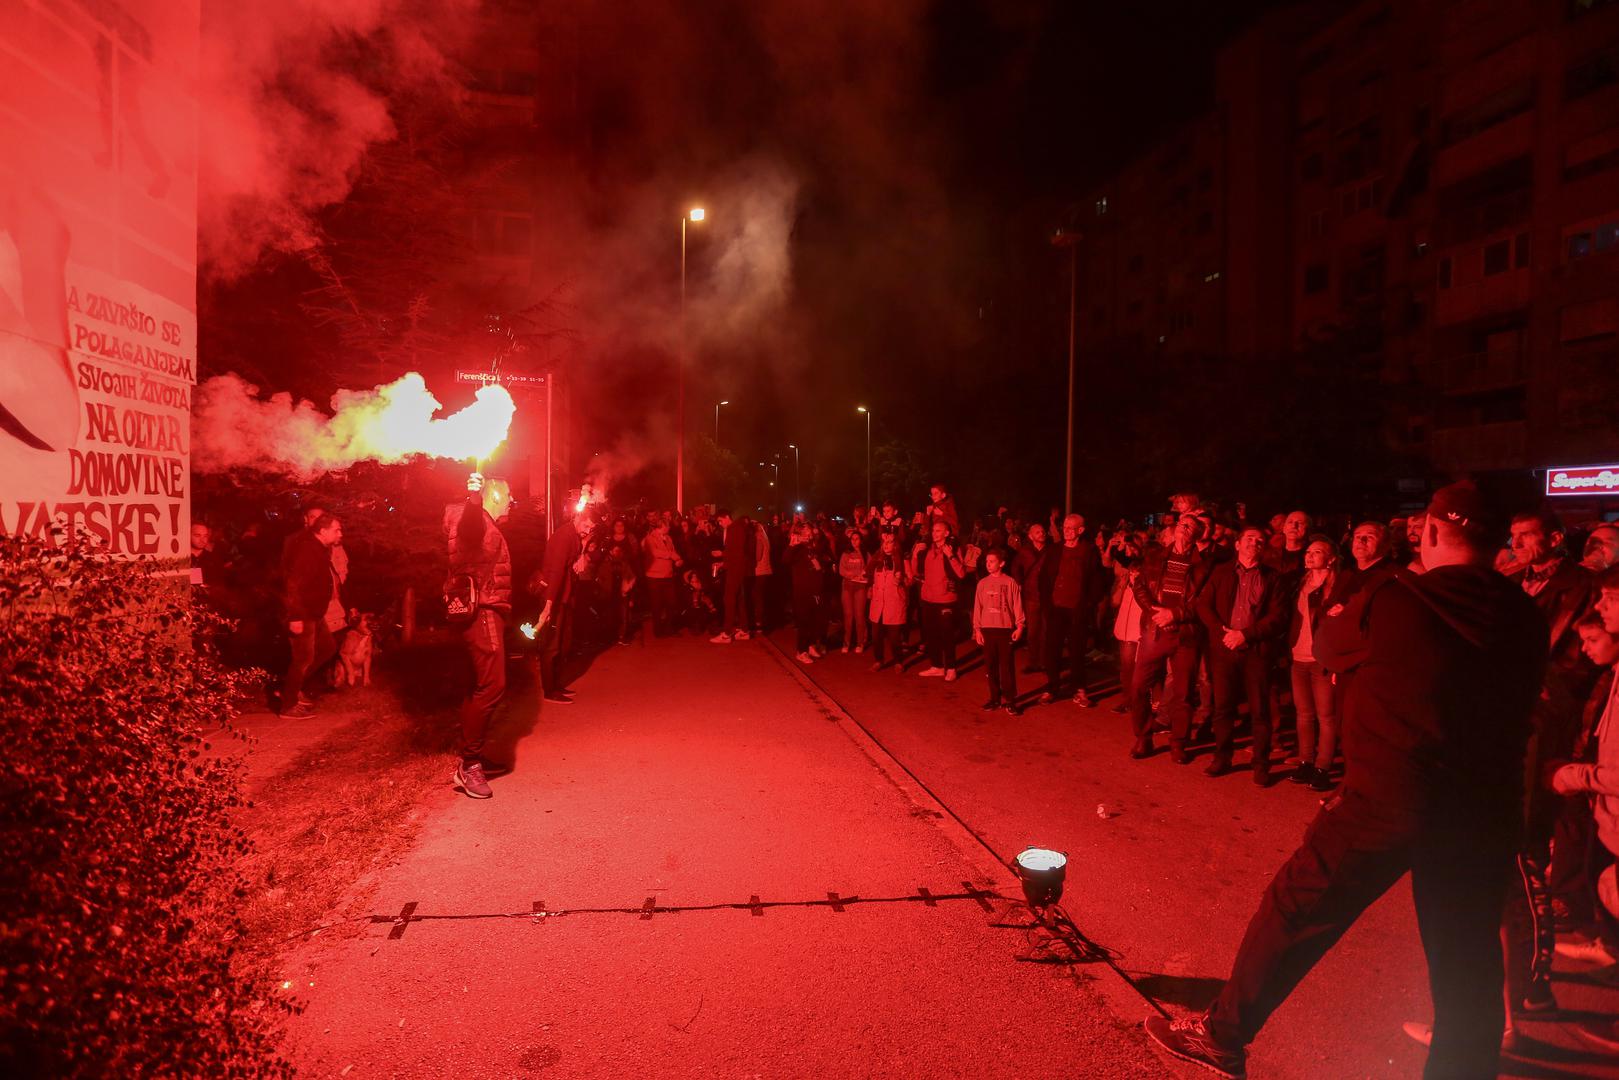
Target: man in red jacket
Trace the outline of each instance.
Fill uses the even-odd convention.
[[[1146,1021],[1147,1033],[1168,1051],[1226,1077],[1244,1076],[1246,1048],[1273,1012],[1366,908],[1410,871],[1418,924],[1428,961],[1435,1020],[1425,1077],[1495,1077],[1504,1022],[1499,922],[1521,828],[1518,818],[1531,710],[1539,692],[1547,649],[1545,624],[1530,598],[1491,569],[1491,558],[1503,531],[1487,523],[1487,508],[1472,485],[1455,484],[1436,492],[1422,529],[1423,576],[1400,571],[1336,616],[1323,616],[1315,642],[1316,657],[1330,670],[1343,671],[1346,656],[1359,666],[1344,706],[1344,783],[1313,820],[1298,851],[1281,867],[1252,918],[1223,991],[1206,1013],[1172,1021],[1155,1015]]]

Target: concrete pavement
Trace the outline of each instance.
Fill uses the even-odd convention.
[[[468,800],[445,785],[422,796],[430,818],[414,851],[375,883],[376,913],[412,915],[314,939],[293,957],[291,989],[308,1007],[292,1026],[288,1049],[305,1076],[909,1077],[1162,1076],[1173,1071],[1148,1048],[1130,1009],[1115,1002],[1123,984],[1100,964],[1073,964],[1016,902],[983,895],[1006,881],[884,755],[846,732],[847,724],[763,642],[718,646],[680,638],[611,650],[575,683],[577,703],[537,710],[532,694],[519,697],[503,730],[515,764],[489,801]]]
[[[1063,905],[1086,934],[1117,953],[1139,986],[1175,1013],[1202,1007],[1219,988],[1262,891],[1318,809],[1318,794],[1285,782],[1260,791],[1244,768],[1217,780],[1202,776],[1203,758],[1180,768],[1163,753],[1141,763],[1128,759],[1128,719],[1111,711],[1115,696],[1086,711],[1066,701],[1028,709],[1021,717],[979,711],[988,689],[982,666],[969,657],[957,682],[869,670],[869,656],[833,654],[804,671],[996,850],[1008,855],[1032,840],[1067,851],[1072,859]],[[1408,883],[1404,881],[1372,907],[1280,1009],[1250,1051],[1250,1075],[1267,1079],[1419,1076],[1426,1051],[1402,1033],[1402,1021],[1432,1018]],[[1588,968],[1559,959],[1556,986],[1563,1017],[1518,1021],[1524,1050],[1503,1060],[1503,1076],[1619,1076],[1619,1064],[1594,1053],[1574,1036],[1566,1021],[1619,1017],[1619,988]],[[1020,690],[1038,690],[1040,676],[1020,675]]]

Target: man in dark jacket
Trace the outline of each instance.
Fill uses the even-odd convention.
[[[1298,850],[1273,879],[1246,932],[1227,984],[1206,1014],[1178,1020],[1149,1017],[1147,1032],[1170,1052],[1226,1076],[1242,1076],[1246,1049],[1271,1014],[1364,910],[1408,872],[1428,965],[1435,1020],[1425,1076],[1469,1078],[1496,1076],[1504,1020],[1501,952],[1498,939],[1503,900],[1519,835],[1518,811],[1530,712],[1540,688],[1546,651],[1544,622],[1529,599],[1490,568],[1498,531],[1486,524],[1486,507],[1472,485],[1456,484],[1436,492],[1420,537],[1424,575],[1401,572],[1380,585],[1362,608],[1362,619],[1324,618],[1314,645],[1317,659],[1336,672],[1350,656],[1360,665],[1346,702],[1343,748],[1347,771],[1339,793],[1322,806]]]
[[[595,507],[587,503],[559,525],[547,541],[542,563],[543,605],[538,621],[540,632],[540,671],[544,700],[556,704],[567,704],[573,701],[571,693],[565,690],[559,672],[560,659],[568,653],[571,643],[574,602],[578,576],[585,563],[583,537],[590,533],[594,524]]]
[[[1192,694],[1206,643],[1196,611],[1197,601],[1215,565],[1198,550],[1197,544],[1207,524],[1195,514],[1183,514],[1177,521],[1171,547],[1150,546],[1141,569],[1131,587],[1141,611],[1141,635],[1129,694],[1134,741],[1130,756],[1143,759],[1153,753],[1150,701],[1151,686],[1166,678],[1163,705],[1170,731],[1171,759],[1181,765],[1192,761],[1185,747],[1190,737]]]
[[[279,700],[280,714],[286,718],[300,719],[315,715],[313,704],[301,692],[307,676],[333,657],[336,651],[335,641],[324,618],[337,588],[331,557],[331,548],[342,541],[342,526],[336,517],[323,512],[314,517],[309,525],[289,538],[283,549],[283,608],[290,637],[291,657]]]
[[[734,518],[730,511],[722,508],[716,513],[716,520],[722,530],[719,553],[716,557],[723,570],[723,622],[720,632],[710,640],[722,644],[748,639],[750,621],[746,606],[746,587],[757,566],[756,533],[753,522],[745,516],[740,519]]]
[[[473,687],[461,710],[462,735],[460,757],[452,782],[469,797],[481,799],[492,796],[482,755],[493,714],[505,696],[506,684],[505,622],[511,611],[512,573],[509,549],[497,524],[510,510],[509,490],[503,481],[486,479],[476,472],[468,480],[468,496],[446,508],[442,527],[447,541],[450,577],[468,576],[475,587],[477,608],[462,634],[474,674]]]
[[[1084,708],[1093,707],[1088,692],[1088,655],[1097,603],[1106,587],[1099,550],[1086,533],[1084,517],[1069,513],[1062,521],[1062,545],[1054,550],[1045,565],[1041,598],[1047,612],[1046,671],[1049,684],[1039,699],[1042,703],[1052,702],[1064,694],[1063,655],[1066,649],[1072,668],[1071,675],[1074,686],[1073,702]]]
[[[1524,848],[1519,852],[1516,886],[1509,898],[1506,926],[1509,995],[1516,1006],[1531,1012],[1549,1012],[1557,1007],[1550,980],[1555,939],[1553,895],[1580,909],[1593,888],[1583,874],[1590,811],[1581,800],[1564,799],[1538,780],[1549,763],[1571,759],[1584,705],[1600,673],[1584,654],[1575,625],[1594,602],[1593,575],[1565,554],[1565,536],[1559,520],[1547,510],[1515,515],[1510,525],[1510,543],[1521,567],[1507,576],[1532,598],[1547,624],[1549,654],[1543,689],[1532,715],[1532,729],[1525,769],[1526,784]]]
[[[1025,616],[1025,639],[1028,658],[1023,672],[1030,673],[1043,669],[1046,645],[1046,611],[1042,597],[1042,582],[1046,564],[1054,550],[1046,534],[1045,527],[1041,522],[1035,522],[1027,528],[1027,540],[1018,550],[1011,564],[1011,575],[1021,585],[1021,595]]]
[[[1245,527],[1237,536],[1236,559],[1216,566],[1198,600],[1198,613],[1208,633],[1213,704],[1214,754],[1205,772],[1217,777],[1231,770],[1233,738],[1239,696],[1249,704],[1252,741],[1252,779],[1261,787],[1270,785],[1271,718],[1269,693],[1277,643],[1288,627],[1287,589],[1281,573],[1261,561],[1265,535],[1256,527]]]

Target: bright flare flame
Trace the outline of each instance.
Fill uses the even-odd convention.
[[[534,624],[530,623],[525,623],[520,626],[520,631],[526,639],[532,640],[536,637],[537,630]]]
[[[360,408],[350,412],[345,401],[333,401],[339,408],[332,427],[338,432],[347,421],[350,445],[361,448],[362,456],[392,462],[417,455],[457,459],[485,459],[505,441],[516,407],[507,389],[493,382],[477,389],[474,403],[444,418],[434,416],[444,407],[428,390],[422,375],[412,372],[368,395],[354,395],[358,398],[373,397]]]
[[[442,405],[428,390],[422,375],[412,372],[389,384],[366,390],[340,390],[331,399],[331,415],[284,392],[262,399],[255,388],[235,376],[217,376],[199,386],[192,420],[194,469],[201,472],[221,472],[239,468],[257,468],[308,478],[349,467],[360,461],[395,463],[421,455],[463,460],[488,458],[506,439],[516,406],[506,388],[494,382],[478,388],[473,404],[441,418]]]

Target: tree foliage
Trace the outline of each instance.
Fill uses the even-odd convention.
[[[11,1076],[117,1077],[286,1075],[290,1071],[272,1049],[287,1007],[257,972],[238,970],[239,904],[246,886],[236,866],[250,844],[231,818],[244,801],[239,760],[212,754],[205,738],[229,737],[237,699],[252,675],[222,667],[209,643],[220,622],[150,564],[109,560],[86,545],[0,537],[0,722],[7,748],[0,812],[0,1071]]]

